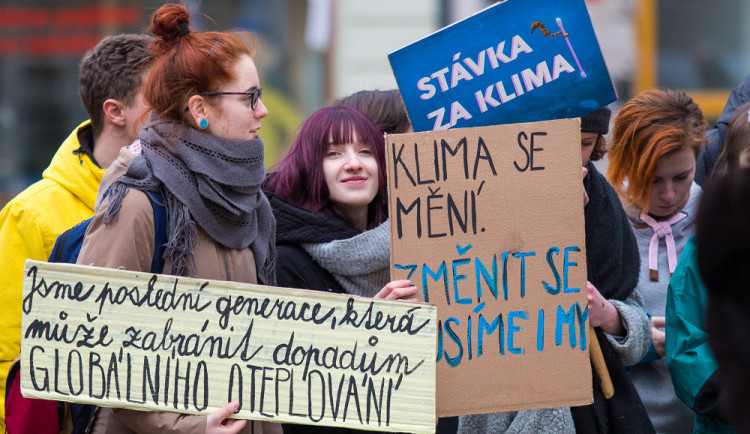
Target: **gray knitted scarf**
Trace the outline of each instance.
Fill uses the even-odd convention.
[[[459,418],[458,434],[492,434],[497,433],[512,434],[535,433],[541,432],[553,434],[575,434],[576,430],[569,407],[559,408],[528,410],[463,416]]]
[[[347,239],[337,240],[325,243],[303,243],[302,246],[320,266],[330,272],[335,279],[349,294],[368,297],[372,297],[389,282],[390,254],[390,229],[389,222],[387,221],[377,227]]]
[[[241,250],[250,246],[253,253],[259,282],[270,285],[275,284],[275,222],[268,200],[259,188],[265,177],[263,141],[259,139],[245,141],[224,139],[172,121],[160,119],[152,115],[151,122],[140,131],[142,153],[131,162],[124,176],[114,183],[108,190],[109,206],[104,219],[106,224],[117,217],[126,191],[130,188],[161,193],[164,198],[167,215],[167,244],[165,256],[171,259],[173,275],[194,275],[196,269],[193,248],[197,239],[197,226],[201,227],[213,240],[228,248]]]

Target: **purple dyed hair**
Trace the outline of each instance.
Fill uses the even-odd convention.
[[[380,130],[370,118],[356,109],[345,106],[323,107],[305,120],[301,126],[298,135],[285,157],[276,165],[266,181],[265,188],[295,206],[315,212],[327,214],[351,223],[345,215],[329,199],[329,191],[323,174],[323,159],[330,144],[354,143],[354,137],[360,143],[369,145],[378,164],[378,193],[368,207],[368,228],[376,227],[387,219],[387,197],[384,138]]]

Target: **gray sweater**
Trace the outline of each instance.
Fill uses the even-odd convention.
[[[657,360],[636,365],[629,369],[630,376],[648,413],[657,433],[692,433],[694,414],[675,394],[666,360],[662,358]],[[666,244],[664,239],[659,239],[658,258],[658,281],[649,280],[649,245],[654,232],[650,227],[636,228],[636,225],[643,226],[637,211],[625,209],[631,222],[641,258],[641,267],[638,288],[643,297],[645,310],[652,316],[664,316],[665,312],[667,289],[670,276],[668,265]],[[687,241],[694,233],[695,227],[694,222],[701,194],[701,188],[693,182],[688,201],[682,211],[686,213],[687,217],[671,226],[677,255],[679,257]]]

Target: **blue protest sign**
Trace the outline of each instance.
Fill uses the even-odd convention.
[[[415,131],[422,131],[580,117],[616,100],[616,95],[583,0],[508,0],[490,7],[468,18],[438,31],[389,55],[389,60],[408,113]]]

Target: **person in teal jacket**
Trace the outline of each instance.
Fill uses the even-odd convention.
[[[709,294],[698,270],[696,242],[693,236],[687,243],[669,284],[666,305],[666,357],[676,394],[687,405],[695,411],[694,433],[725,433],[733,431],[726,422],[726,417],[720,403],[724,398],[719,384],[716,359],[709,345],[705,318]],[[747,150],[750,139],[750,104],[746,103],[737,108],[727,128],[726,146],[718,159],[720,166],[712,172],[712,177],[749,168]]]
[[[750,433],[750,394],[750,369],[750,292],[747,287],[750,280],[750,232],[747,224],[750,220],[750,170],[736,170],[707,182],[706,193],[699,209],[696,228],[697,264],[708,295],[705,323],[710,347],[713,351],[721,377],[722,390],[720,400],[732,425],[738,433]]]
[[[686,243],[668,287],[666,306],[666,357],[675,391],[678,397],[695,412],[694,433],[730,433],[734,432],[726,422],[726,416],[720,403],[723,395],[719,382],[716,360],[708,342],[708,336],[705,326],[705,317],[708,294],[698,269],[696,244],[694,235]]]

